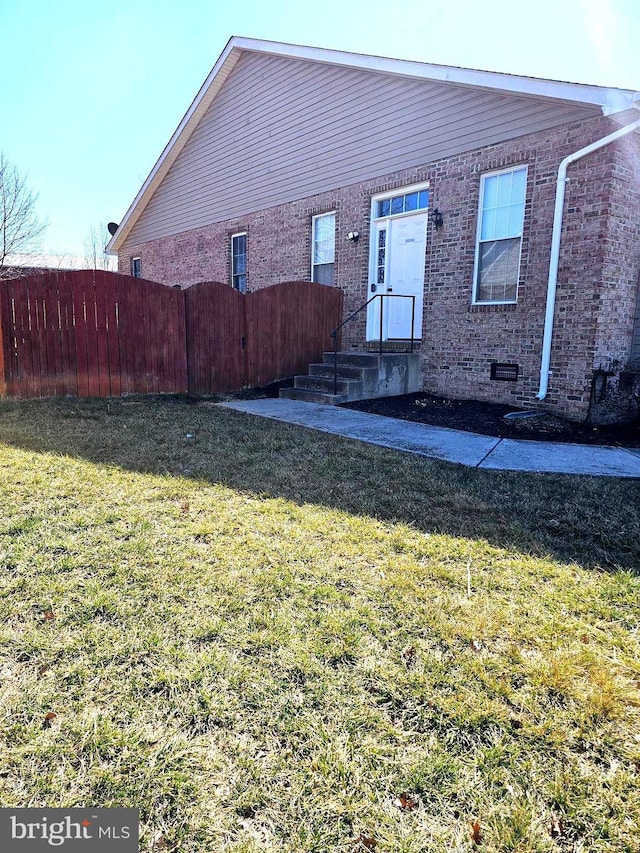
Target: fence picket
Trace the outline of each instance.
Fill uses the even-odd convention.
[[[118,324],[117,281],[112,275],[103,273],[102,279],[105,301],[106,356],[108,367],[109,393],[112,396],[119,396],[121,392],[121,363],[119,343]]]
[[[9,288],[4,286],[2,281],[0,281],[0,397],[7,395],[8,368],[10,357],[10,339],[9,324],[3,319],[9,316]]]
[[[96,269],[93,273],[93,284],[95,303],[95,310],[96,330],[95,335],[97,347],[97,381],[100,397],[111,397],[109,359],[106,290],[103,271]]]

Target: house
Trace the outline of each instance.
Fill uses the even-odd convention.
[[[640,262],[640,94],[635,92],[232,37],[121,222],[106,250],[118,255],[119,271],[183,287],[205,280],[220,280],[241,291],[259,289],[287,279],[313,280],[345,291],[345,318],[375,295],[384,296],[383,318],[378,298],[343,329],[343,346],[361,348],[381,339],[388,343],[418,340],[421,387],[437,394],[507,403],[518,409],[540,407],[575,419],[612,417],[609,404],[624,402],[634,386],[633,364],[640,359],[640,334],[637,321]]]

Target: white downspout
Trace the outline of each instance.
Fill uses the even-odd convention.
[[[612,133],[569,155],[561,163],[558,170],[549,272],[540,373],[540,384],[536,399],[543,400],[547,396],[550,371],[551,349],[560,248],[567,168],[570,164],[599,149],[613,142],[640,127],[640,119],[631,124],[623,127]],[[633,105],[640,110],[640,105],[636,95]]]

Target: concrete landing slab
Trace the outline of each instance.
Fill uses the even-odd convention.
[[[505,439],[395,419],[353,410],[281,398],[250,400],[216,404],[237,411],[295,424],[393,449],[483,469],[546,473],[640,478],[640,448],[621,448],[525,440]]]
[[[499,442],[498,438],[410,422],[352,410],[280,398],[271,399],[222,403],[218,405],[238,411],[292,423],[385,447],[476,467]]]

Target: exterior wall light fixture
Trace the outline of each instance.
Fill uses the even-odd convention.
[[[434,226],[437,230],[441,228],[444,223],[443,213],[436,208],[433,209],[432,215],[432,219]]]
[[[358,241],[359,237],[360,236],[358,231],[351,231],[346,235],[346,239],[351,242],[355,243]]]

